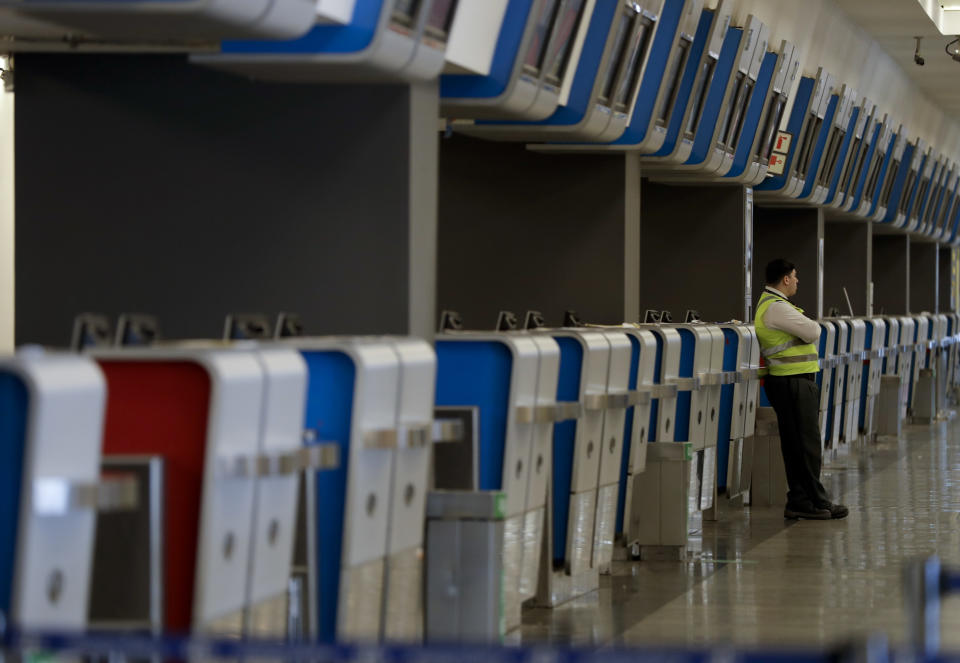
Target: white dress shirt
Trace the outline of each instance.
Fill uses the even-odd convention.
[[[799,338],[808,343],[813,343],[817,341],[821,332],[821,328],[819,324],[798,311],[795,307],[788,303],[779,301],[775,301],[768,306],[763,317],[763,322],[766,327],[788,333]],[[766,290],[787,300],[787,296],[778,290],[766,285]]]

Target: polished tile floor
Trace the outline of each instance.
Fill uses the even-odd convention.
[[[849,505],[851,513],[847,520],[823,522],[785,522],[780,509],[724,509],[719,522],[706,522],[691,542],[692,551],[685,562],[616,563],[613,576],[602,577],[600,590],[552,610],[526,610],[521,635],[523,642],[548,641],[557,643],[646,645],[727,643],[763,647],[833,645],[867,633],[883,632],[896,644],[905,637],[900,573],[905,559],[936,553],[947,563],[960,564],[960,419],[933,425],[906,427],[900,441],[881,442],[834,459],[824,469],[824,480],[836,500]],[[959,600],[944,603],[943,647],[960,652],[960,618]]]

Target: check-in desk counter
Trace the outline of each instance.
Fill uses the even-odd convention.
[[[904,133],[904,127],[900,126],[890,139],[889,147],[884,155],[874,196],[871,202],[871,208],[867,215],[868,219],[879,223],[886,219],[889,211],[893,214],[896,205],[895,190],[897,194],[901,189],[911,162],[914,146],[910,144]],[[892,200],[894,207],[890,208]]]
[[[753,437],[755,429],[757,398],[758,392],[759,346],[754,326],[735,323],[720,324],[724,339],[721,381],[720,420],[718,429],[717,446],[718,488],[724,490],[731,499],[749,491],[753,457]]]
[[[899,353],[898,352],[896,372],[903,377],[903,383],[901,397],[903,412],[902,417],[905,419],[910,409],[910,401],[915,371],[914,366],[916,362],[916,351],[915,346],[918,323],[914,318],[907,316],[899,316],[900,328]]]
[[[197,53],[190,58],[192,62],[260,79],[284,82],[412,82],[433,80],[443,69],[448,32],[455,8],[455,0],[425,0],[417,4],[404,0],[358,0],[348,24],[319,20],[301,37],[289,40],[230,40],[222,42],[219,53]]]
[[[479,431],[477,448],[478,490],[505,493],[503,553],[503,613],[508,630],[520,625],[521,587],[529,588],[533,578],[523,578],[524,529],[526,525],[534,426],[538,418],[555,420],[557,408],[538,409],[537,394],[541,348],[529,335],[475,332],[438,334],[435,344],[437,356],[437,382],[436,405],[441,407],[476,408]],[[574,396],[573,401],[579,404],[583,400]],[[592,535],[592,510],[589,528]],[[561,458],[554,452],[554,462]]]
[[[846,145],[841,147],[841,157],[829,183],[829,189],[823,205],[835,209],[846,209],[849,199],[853,194],[859,172],[867,155],[867,131],[873,126],[876,104],[865,98],[852,108],[850,126],[845,141]]]
[[[16,15],[43,21],[59,30],[61,39],[85,34],[95,37],[135,43],[164,41],[183,44],[187,49],[197,48],[199,42],[232,38],[290,39],[298,37],[310,30],[317,17],[317,3],[313,0],[115,0],[108,2],[93,0],[1,0],[0,9],[13,9]]]
[[[832,435],[832,419],[834,380],[839,364],[836,354],[836,343],[837,329],[835,324],[828,320],[820,320],[821,333],[818,342],[818,352],[821,369],[817,376],[817,381],[820,393],[819,416],[821,446],[824,450],[831,445]]]
[[[778,199],[792,199],[799,195],[804,186],[815,146],[819,143],[822,133],[824,142],[830,125],[824,126],[826,114],[832,98],[835,81],[833,77],[821,68],[815,77],[803,76],[798,84],[786,130],[793,135],[783,174],[768,178],[756,186],[757,196]]]
[[[93,360],[69,355],[46,354],[38,348],[23,348],[17,354],[0,358],[0,417],[4,423],[0,437],[0,613],[6,616],[6,626],[27,629],[65,629],[77,631],[87,627],[97,510],[106,495],[100,488],[101,441],[106,393],[105,380]]]
[[[642,488],[638,488],[638,484],[646,479],[644,473],[647,463],[648,440],[654,437],[655,425],[651,426],[651,406],[654,394],[657,351],[657,341],[650,331],[642,330],[630,325],[623,325],[622,330],[628,337],[631,347],[629,390],[633,397],[633,405],[627,409],[625,424],[619,488],[616,533],[627,551],[633,556],[639,556],[639,529],[641,512],[651,506],[638,499],[642,496]]]
[[[403,338],[332,337],[292,339],[288,345],[298,350],[306,364],[308,375],[304,430],[304,453],[318,457],[334,451],[340,460],[335,467],[310,468],[305,472],[304,512],[306,555],[307,633],[320,641],[418,640],[423,630],[423,527],[431,445],[435,438],[432,398],[436,361],[432,348],[422,341]]]
[[[433,443],[445,439],[435,431],[433,415],[437,362],[433,348],[423,340],[411,338],[396,338],[389,341],[399,361],[396,421],[397,443],[392,460],[390,507],[387,536],[384,610],[381,636],[385,641],[416,643],[422,642],[424,633],[423,587],[424,583],[424,540],[423,531]],[[384,339],[370,342],[379,347]]]
[[[852,318],[846,318],[845,323],[849,326],[848,369],[848,377],[847,391],[845,395],[845,440],[849,445],[859,440],[861,409],[865,404],[861,398],[865,377],[864,371],[866,322],[862,319]]]
[[[257,578],[256,593],[284,592],[290,569],[290,555],[281,561],[270,554],[257,558],[254,551],[264,551],[260,537],[291,537],[296,509],[297,469],[284,452],[264,450],[264,432],[278,430],[278,422],[265,422],[266,370],[255,350],[235,350],[209,344],[200,345],[98,350],[94,355],[106,379],[108,398],[104,425],[103,452],[106,460],[159,459],[163,465],[163,484],[153,488],[160,493],[156,513],[147,526],[151,555],[147,562],[150,577],[144,580],[142,567],[120,568],[110,580],[122,587],[136,587],[137,601],[162,606],[163,614],[153,617],[151,627],[177,632],[193,631],[241,636],[251,591],[247,579]],[[278,495],[258,494],[261,466],[284,484]],[[262,513],[267,523],[260,522],[254,532],[256,516]],[[275,561],[286,566],[278,570],[270,565]],[[273,586],[279,575],[284,575],[283,583]],[[275,531],[268,523],[277,517]],[[276,445],[291,452],[283,441]],[[162,514],[162,526],[154,522]]]
[[[688,497],[693,457],[692,444],[675,442],[678,411],[678,396],[694,387],[693,379],[681,380],[680,371],[682,343],[680,334],[676,329],[658,324],[644,324],[636,327],[652,335],[655,343],[652,396],[649,424],[649,439],[646,468],[643,479],[635,483],[633,504],[644,508],[632,509],[630,518],[636,522],[636,552],[642,558],[677,557],[687,546],[689,512]]]
[[[857,92],[846,85],[842,85],[837,106],[833,116],[832,125],[816,171],[812,186],[808,183],[804,190],[807,195],[801,194],[800,199],[822,206],[836,186],[848,156],[857,117],[855,105]]]
[[[828,448],[835,450],[839,448],[844,432],[842,425],[843,419],[844,400],[847,389],[849,361],[848,353],[849,337],[849,328],[837,320],[831,320],[835,329],[834,344],[832,353],[835,364],[829,390],[830,405],[828,413],[827,430]]]
[[[593,5],[592,11],[580,24],[581,38],[577,38],[571,57],[572,82],[560,96],[559,104],[550,116],[541,121],[516,123],[494,120],[454,120],[452,127],[458,132],[494,140],[537,141],[606,142],[616,139],[623,133],[641,80],[642,66],[647,59],[663,0],[644,2],[646,6],[622,0],[604,0]]]
[[[860,408],[859,427],[867,440],[874,440],[876,429],[875,425],[877,401],[879,397],[881,377],[883,373],[883,364],[886,353],[886,321],[881,317],[865,318],[864,355],[860,393],[861,404]]]

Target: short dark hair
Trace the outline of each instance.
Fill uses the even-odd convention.
[[[792,273],[797,268],[792,262],[778,257],[767,264],[765,272],[766,284],[773,285],[778,283],[786,276]]]

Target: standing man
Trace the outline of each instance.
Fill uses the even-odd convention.
[[[849,511],[844,505],[832,504],[820,479],[822,456],[818,417],[820,394],[815,380],[819,370],[817,342],[820,334],[820,325],[805,316],[802,310],[789,302],[789,298],[797,293],[799,283],[794,264],[783,259],[775,259],[766,266],[766,287],[757,305],[755,323],[757,335],[768,372],[764,380],[765,392],[777,415],[781,447],[789,490],[784,514],[785,518],[823,520],[845,518]]]

